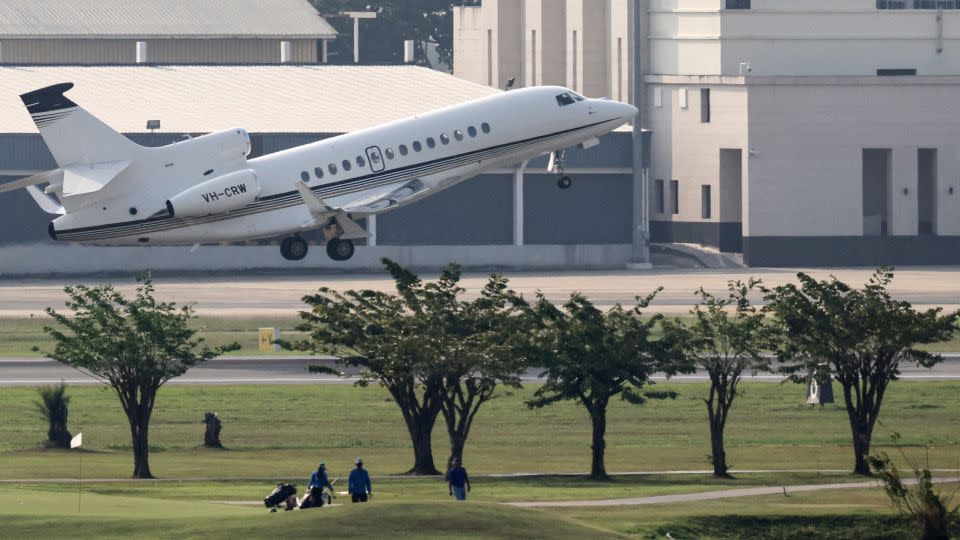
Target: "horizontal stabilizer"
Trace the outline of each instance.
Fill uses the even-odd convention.
[[[63,191],[63,196],[73,196],[94,193],[102,189],[132,164],[131,160],[105,163],[95,163],[88,165],[72,165],[64,168]]]
[[[64,215],[65,213],[63,206],[58,203],[35,186],[27,186],[26,190],[29,194],[43,211],[49,214],[60,215]]]
[[[63,171],[59,169],[49,171],[19,180],[0,185],[0,193],[12,191],[25,188],[29,186],[34,186],[49,182],[53,183],[59,181],[62,175]]]

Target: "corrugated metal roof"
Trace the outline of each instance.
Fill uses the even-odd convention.
[[[36,128],[19,98],[20,94],[57,83],[73,82],[76,86],[67,93],[68,97],[119,131],[127,133],[144,133],[147,119],[161,119],[161,131],[175,133],[204,133],[238,126],[257,133],[346,133],[495,94],[498,90],[425,68],[409,66],[303,66],[260,65],[256,66],[62,66],[42,67],[0,66],[0,133],[36,133]]]
[[[336,36],[336,30],[305,0],[1,0],[0,5],[0,38],[55,37],[233,37],[237,36],[254,37],[327,38]]]

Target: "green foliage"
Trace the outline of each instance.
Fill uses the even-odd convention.
[[[855,289],[835,278],[819,281],[803,273],[797,274],[801,285],[788,284],[776,288],[767,295],[768,308],[776,317],[782,337],[777,343],[776,352],[783,365],[782,371],[796,382],[802,382],[822,361],[827,363],[833,377],[841,384],[854,438],[855,473],[869,475],[870,471],[866,462],[873,430],[888,386],[899,377],[901,362],[909,362],[929,368],[941,361],[940,355],[920,350],[917,345],[940,342],[951,338],[956,328],[958,313],[942,314],[942,307],[919,312],[908,302],[893,299],[888,290],[894,274],[891,268],[879,268],[862,289]]]
[[[66,385],[62,383],[55,386],[47,386],[36,389],[40,400],[34,402],[35,409],[48,423],[48,435],[44,446],[50,448],[69,448],[72,437],[67,427],[70,397],[66,395]]]
[[[688,328],[680,318],[664,323],[674,334],[686,336],[685,347],[688,353],[707,373],[710,379],[709,395],[704,400],[707,409],[711,435],[711,461],[716,476],[727,477],[728,473],[723,435],[730,410],[740,391],[739,386],[744,372],[754,372],[770,370],[770,360],[762,353],[772,348],[775,336],[773,328],[766,323],[764,313],[750,302],[750,294],[763,286],[759,280],[750,279],[747,283],[739,281],[728,282],[728,297],[719,299],[701,288],[695,293],[702,300],[692,311],[693,321]]]
[[[905,483],[898,468],[889,455],[883,452],[869,457],[870,466],[876,476],[882,483],[886,493],[897,510],[920,528],[923,540],[939,540],[950,539],[950,529],[960,523],[960,503],[955,503],[958,487],[947,493],[936,489],[930,467],[928,454],[925,466],[921,467],[911,460],[903,451],[899,444],[900,435],[895,433],[892,438],[903,459],[909,466],[912,471],[913,481],[911,486]]]
[[[377,11],[377,19],[361,21],[361,60],[368,64],[401,64],[403,60],[403,41],[415,40],[415,58],[417,64],[432,67],[427,56],[427,44],[436,44],[441,63],[452,64],[453,48],[453,25],[452,10],[453,6],[476,3],[468,0],[311,0],[316,9],[323,15],[337,14],[346,11]],[[348,18],[329,17],[328,20],[342,36],[331,48],[331,62],[348,64],[353,62],[353,20]]]
[[[190,367],[219,355],[235,346],[212,349],[203,345],[203,340],[195,337],[196,332],[188,323],[194,318],[192,306],[185,306],[179,309],[172,303],[158,302],[154,297],[154,288],[151,278],[145,276],[137,278],[140,283],[133,298],[127,298],[111,286],[88,287],[81,285],[64,287],[67,295],[66,312],[62,313],[50,308],[45,311],[59,326],[43,328],[56,343],[54,350],[44,354],[62,363],[84,371],[108,385],[117,395],[130,424],[134,453],[134,478],[152,478],[148,462],[148,428],[157,392],[164,383],[185,373]]]
[[[642,405],[648,399],[674,398],[675,394],[668,392],[643,392],[644,387],[652,385],[651,376],[658,371],[669,375],[692,370],[692,363],[686,360],[682,348],[682,337],[667,326],[659,339],[655,339],[654,329],[664,318],[659,315],[649,318],[641,318],[642,310],[650,305],[659,290],[644,298],[638,297],[636,307],[629,311],[618,305],[604,314],[587,299],[576,292],[561,310],[540,294],[537,303],[526,310],[527,323],[531,330],[526,352],[530,365],[543,366],[545,383],[526,404],[531,408],[541,408],[565,400],[575,400],[589,411],[593,425],[593,458],[591,478],[606,478],[604,456],[607,407],[611,399],[616,397],[635,405]]]
[[[414,444],[415,463],[410,472],[435,474],[430,439],[435,419],[443,413],[457,458],[461,454],[473,421],[480,407],[495,396],[499,385],[519,386],[519,374],[523,366],[512,353],[511,336],[514,325],[514,305],[523,302],[507,289],[507,281],[500,276],[492,276],[478,299],[469,302],[461,299],[464,290],[460,287],[461,271],[457,265],[448,266],[436,282],[424,283],[416,275],[392,261],[385,259],[384,264],[396,283],[396,295],[367,290],[341,293],[325,288],[303,300],[313,309],[300,314],[304,321],[300,329],[309,333],[310,339],[296,345],[299,349],[336,355],[343,364],[363,367],[359,386],[375,382],[387,389],[400,408]]]

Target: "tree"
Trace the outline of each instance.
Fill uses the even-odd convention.
[[[435,329],[431,327],[435,319],[428,313],[431,307],[442,303],[436,296],[452,293],[460,276],[456,267],[447,268],[436,283],[424,285],[416,275],[385,258],[384,263],[394,279],[397,291],[395,295],[370,290],[339,292],[322,287],[317,294],[305,296],[303,301],[312,309],[299,313],[304,323],[297,328],[309,333],[309,339],[296,345],[297,349],[335,355],[342,364],[363,368],[358,386],[364,387],[374,381],[387,390],[400,409],[413,444],[414,464],[407,474],[432,475],[440,474],[435,465],[432,452],[432,432],[443,405],[446,374],[440,362],[444,341],[437,341]]]
[[[945,540],[950,538],[951,527],[960,522],[960,504],[955,503],[958,489],[947,492],[936,489],[930,469],[929,458],[929,446],[927,446],[926,464],[922,467],[910,460],[899,444],[900,435],[895,433],[892,438],[903,460],[909,465],[913,478],[913,486],[909,486],[901,477],[901,473],[890,457],[885,452],[870,457],[869,462],[875,474],[883,484],[885,492],[900,513],[915,523],[922,531],[922,540]]]
[[[527,312],[532,333],[529,341],[531,365],[545,366],[545,383],[526,404],[531,408],[540,408],[566,400],[575,400],[587,409],[592,421],[592,457],[590,479],[601,480],[608,479],[604,463],[607,406],[615,396],[634,405],[642,405],[649,398],[664,399],[677,397],[673,392],[643,392],[644,387],[654,384],[650,377],[658,371],[670,375],[691,369],[683,354],[676,336],[666,334],[659,339],[654,339],[654,329],[662,319],[661,314],[644,320],[640,315],[655,297],[656,292],[644,298],[637,297],[637,306],[629,312],[618,305],[604,314],[582,295],[575,293],[561,310],[540,294],[538,300]]]
[[[403,41],[410,40],[415,41],[415,62],[420,65],[436,68],[431,62],[428,55],[428,47],[432,44],[436,46],[440,63],[452,66],[453,48],[453,23],[452,10],[454,6],[478,3],[470,0],[312,0],[314,7],[323,15],[337,14],[346,11],[377,11],[377,19],[361,21],[363,28],[361,34],[372,38],[360,40],[361,58],[366,64],[403,64]],[[333,46],[335,56],[345,59],[339,63],[352,63],[353,39],[340,39]],[[343,36],[353,36],[352,19],[331,17],[329,21]]]
[[[708,397],[704,399],[707,410],[711,436],[711,460],[715,477],[729,478],[724,441],[724,431],[734,400],[740,393],[739,385],[744,371],[761,371],[769,369],[770,360],[761,354],[772,345],[772,330],[765,322],[765,314],[750,303],[749,294],[761,284],[756,279],[745,283],[738,281],[728,283],[728,298],[716,298],[702,288],[696,292],[701,301],[692,312],[694,319],[688,330],[688,350],[696,363],[706,371],[710,379],[710,387]],[[680,332],[683,327],[683,321],[668,321]],[[732,307],[733,313],[727,313]]]
[[[203,339],[195,337],[196,332],[188,326],[194,317],[192,306],[177,308],[174,303],[159,302],[154,297],[154,287],[150,277],[139,277],[135,297],[128,298],[110,286],[89,287],[81,285],[64,287],[67,297],[65,314],[50,308],[45,310],[59,326],[43,328],[55,340],[55,349],[46,355],[60,362],[86,372],[110,386],[118,397],[130,427],[134,459],[133,478],[146,479],[153,478],[149,464],[149,424],[159,389],[168,381],[182,375],[191,367],[239,347],[235,345],[213,349],[203,345]]]
[[[441,343],[439,363],[443,366],[443,388],[441,406],[451,446],[450,461],[463,459],[463,452],[474,420],[482,405],[497,397],[500,387],[521,388],[520,376],[525,366],[521,352],[522,344],[522,330],[519,326],[518,308],[526,304],[508,288],[508,281],[500,275],[492,275],[478,298],[469,302],[459,299],[464,290],[459,287],[459,268],[451,268],[451,273],[456,279],[445,284],[454,287],[435,297],[441,301],[426,312],[435,320],[429,326],[434,330],[436,343]]]
[[[40,400],[34,402],[35,408],[48,423],[48,435],[44,446],[48,448],[69,448],[72,436],[67,427],[68,415],[68,406],[71,398],[66,395],[66,385],[62,383],[56,386],[46,386],[38,389]]]
[[[819,281],[804,273],[797,274],[801,285],[789,284],[778,287],[767,295],[768,308],[781,330],[776,350],[784,372],[794,382],[803,382],[821,362],[826,362],[832,375],[842,387],[852,435],[855,461],[853,473],[866,476],[871,474],[867,458],[870,453],[872,435],[888,386],[898,378],[902,361],[930,368],[941,361],[942,356],[917,349],[919,345],[942,342],[950,339],[956,328],[958,313],[942,315],[942,307],[918,312],[909,302],[894,300],[887,289],[895,274],[891,268],[879,268],[862,289],[855,289],[833,277]]]

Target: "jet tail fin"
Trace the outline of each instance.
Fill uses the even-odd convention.
[[[44,141],[57,163],[61,167],[77,164],[89,164],[101,162],[115,162],[132,160],[141,147],[108,126],[65,96],[66,92],[73,88],[73,83],[61,83],[21,95],[21,99],[32,117]]]

